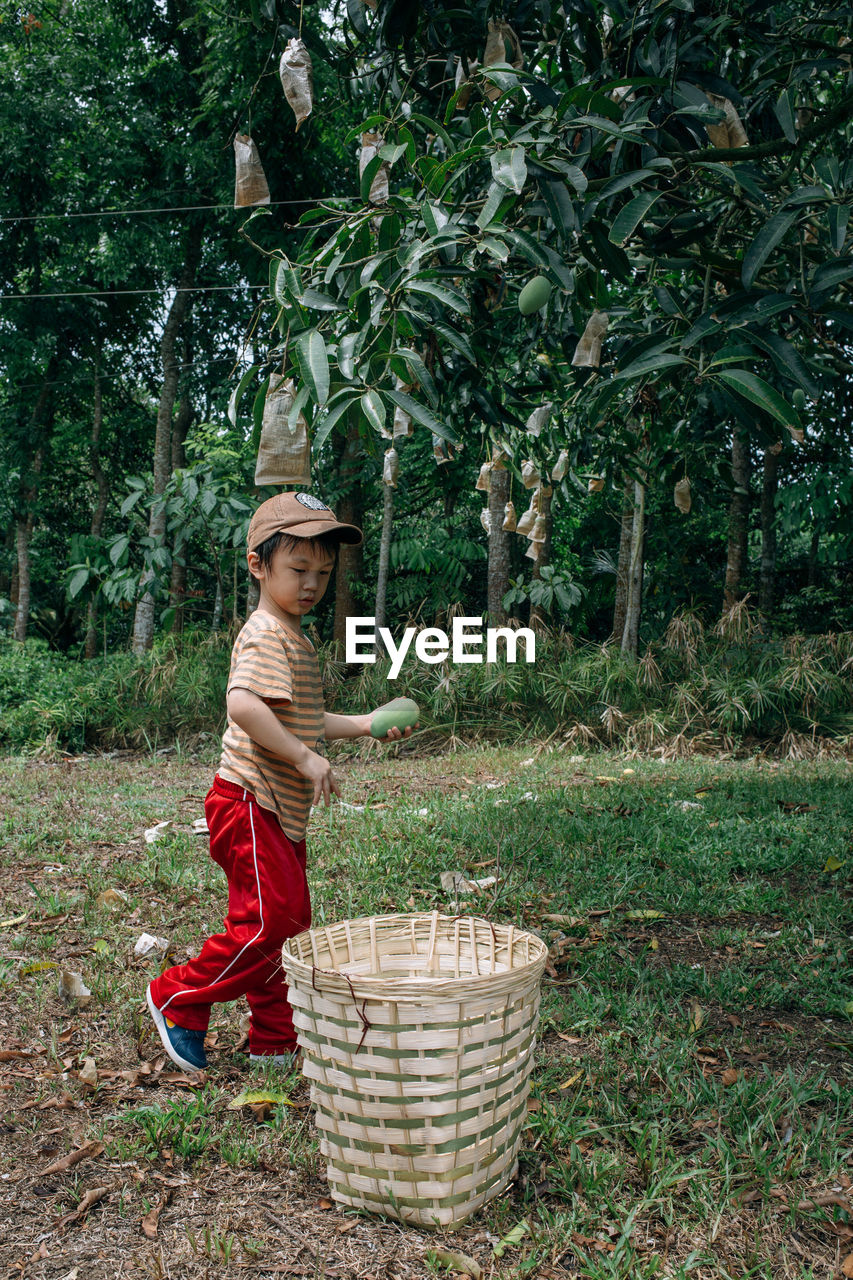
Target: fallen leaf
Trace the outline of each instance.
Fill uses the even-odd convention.
[[[733,1068],[728,1068],[722,1073],[721,1078],[723,1085],[727,1087],[735,1084],[740,1077],[739,1071]]]
[[[584,1073],[582,1070],[573,1075],[559,1086],[560,1090],[565,1090],[571,1087],[579,1081],[583,1077]]]
[[[522,1220],[493,1247],[493,1256],[500,1259],[507,1249],[517,1247],[523,1238],[529,1232],[529,1225],[526,1220]]]
[[[55,1225],[55,1230],[59,1231],[70,1224],[83,1218],[94,1205],[110,1194],[113,1189],[110,1185],[93,1188],[86,1192],[74,1210],[58,1220]]]
[[[625,913],[625,919],[634,920],[652,920],[663,919],[667,917],[667,913],[659,910],[651,909],[635,909]]]
[[[20,975],[25,976],[58,969],[59,966],[53,961],[39,961],[27,964],[20,969]]]
[[[159,1202],[144,1216],[141,1222],[141,1229],[144,1236],[149,1240],[156,1240],[158,1235],[158,1221],[161,1212],[171,1198],[171,1191],[164,1191]]]
[[[689,1029],[691,1033],[698,1033],[704,1022],[704,1011],[698,1001],[695,999],[691,1001]]]
[[[840,1268],[842,1275],[849,1278],[853,1277],[853,1252],[844,1258],[841,1263]]]
[[[25,912],[18,916],[6,919],[0,922],[0,928],[12,927],[23,923],[27,920],[29,913]]]
[[[78,1077],[81,1082],[91,1088],[96,1088],[98,1083],[98,1073],[95,1060],[91,1057],[85,1057],[83,1066],[78,1073]]]
[[[104,1144],[95,1140],[91,1140],[61,1158],[40,1171],[37,1176],[44,1177],[67,1171],[84,1160],[100,1155],[104,1149]]]
[[[543,920],[551,923],[564,925],[568,927],[575,927],[584,925],[587,922],[582,918],[561,914],[547,913],[542,916]]]
[[[541,1100],[537,1098],[529,1098],[527,1104],[527,1113],[534,1113],[540,1111],[541,1107]]]
[[[594,775],[594,780],[603,784],[619,781],[617,777],[606,775]]]
[[[844,865],[842,860],[841,860],[831,853],[827,858],[823,870],[828,873],[834,872],[840,869]]]
[[[270,1107],[281,1104],[293,1107],[295,1105],[284,1093],[265,1090],[244,1090],[228,1104],[228,1110],[239,1110],[243,1107],[249,1106],[253,1107],[266,1104]]]
[[[102,909],[107,908],[117,908],[127,904],[128,900],[127,894],[120,890],[113,888],[108,888],[96,896],[96,906]]]
[[[169,1071],[159,1073],[157,1078],[160,1082],[174,1085],[178,1087],[186,1087],[195,1089],[201,1087],[206,1081],[207,1077],[205,1071],[200,1071],[191,1075],[186,1073]]]
[[[652,937],[648,945],[650,950],[655,951],[659,950],[659,939],[656,937]]]
[[[322,1197],[316,1204],[317,1208],[323,1211],[328,1211],[334,1209],[334,1202],[326,1197]]]
[[[469,1275],[474,1280],[479,1280],[482,1275],[482,1270],[478,1262],[473,1258],[463,1253],[441,1248],[434,1248],[426,1254],[427,1260],[448,1270]]]
[[[579,1044],[583,1043],[583,1038],[575,1037],[565,1033],[557,1033],[558,1038],[569,1044]]]

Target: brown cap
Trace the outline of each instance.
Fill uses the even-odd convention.
[[[276,532],[285,532],[296,537],[312,538],[335,532],[341,542],[357,545],[363,541],[362,531],[354,525],[339,522],[330,508],[315,496],[301,492],[283,492],[263,502],[255,512],[250,521],[247,539],[248,550],[255,550]]]

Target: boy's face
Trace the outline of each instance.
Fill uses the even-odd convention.
[[[291,549],[283,545],[277,547],[268,566],[262,564],[256,552],[248,552],[249,569],[260,582],[261,607],[296,629],[301,628],[301,620],[319,603],[326,591],[334,564],[334,556],[322,547],[312,544],[306,539],[304,544]]]

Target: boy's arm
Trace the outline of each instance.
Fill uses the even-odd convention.
[[[329,761],[309,748],[281,724],[268,704],[260,697],[247,689],[237,687],[230,690],[226,699],[228,715],[254,742],[274,754],[289,761],[314,787],[313,803],[318,804],[321,797],[329,804],[331,793],[341,795]]]
[[[324,725],[324,735],[326,739],[344,739],[370,735],[370,728],[373,712],[362,715],[343,715],[325,712]],[[396,727],[392,727],[383,741],[391,741],[411,736],[412,729],[408,728],[403,732]]]
[[[370,735],[370,715],[352,716],[325,712],[324,719],[324,735],[326,739],[349,739]]]

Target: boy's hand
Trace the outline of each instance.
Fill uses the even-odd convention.
[[[382,742],[387,743],[410,737],[413,731],[412,725],[401,731],[397,726],[392,726],[385,737],[376,740]],[[365,735],[370,736],[372,719],[375,711],[367,714],[364,718],[365,726],[364,731]],[[418,728],[417,723],[413,728]]]
[[[313,804],[318,805],[322,797],[327,807],[330,803],[332,793],[340,797],[341,792],[329,761],[318,753],[306,748],[305,756],[299,765],[300,772],[314,785]]]

